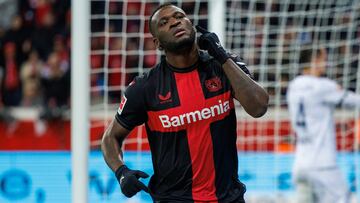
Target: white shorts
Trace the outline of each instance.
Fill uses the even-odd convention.
[[[339,168],[335,167],[330,167],[332,168],[328,168],[313,170],[299,170],[293,173],[293,178],[296,186],[298,201],[302,201],[306,199],[307,201],[317,203],[348,203],[350,193],[345,179]]]

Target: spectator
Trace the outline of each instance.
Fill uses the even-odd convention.
[[[47,15],[43,18],[43,22],[33,31],[32,39],[34,46],[38,51],[41,58],[44,59],[48,58],[48,55],[52,52],[53,48],[53,44],[54,38],[57,32],[57,28],[53,25],[55,20],[52,12],[50,12],[46,14]]]
[[[3,41],[6,43],[9,42],[13,42],[16,46],[17,53],[16,56],[17,63],[20,64],[26,59],[31,47],[31,43],[29,39],[29,35],[23,25],[23,21],[21,17],[22,16],[17,15],[12,18],[11,26],[9,30],[6,31]]]
[[[62,66],[66,69],[68,68],[69,64],[69,51],[65,45],[65,43],[64,38],[60,35],[56,35],[54,39],[54,46],[53,51],[56,52],[59,58],[61,66]]]
[[[5,122],[5,123],[7,127],[7,134],[12,134],[12,133],[16,128],[16,123],[17,123],[15,118],[10,114],[9,109],[5,107],[2,101],[2,99],[0,99],[0,121]],[[2,87],[2,82],[1,82],[3,79],[3,71],[0,71],[0,87]],[[1,93],[0,96],[1,98]]]
[[[35,10],[35,19],[36,25],[40,27],[48,25],[47,24],[46,20],[47,21],[48,16],[52,14],[52,8],[50,2],[47,0],[38,0],[36,1]]]
[[[25,106],[35,106],[40,104],[41,103],[40,86],[40,72],[44,65],[40,58],[39,60],[38,54],[34,49],[30,54],[28,60],[24,62],[21,68],[21,77],[23,93],[22,100],[22,105]]]
[[[63,110],[68,107],[70,91],[70,74],[69,67],[61,63],[61,60],[56,52],[53,52],[49,55],[46,66],[43,69],[41,75],[42,79],[41,80],[42,85],[44,89],[44,103],[45,101],[44,109],[40,117],[47,120],[58,119],[62,118]]]
[[[18,63],[16,59],[16,47],[15,43],[11,42],[7,42],[4,47],[4,69],[3,74],[4,72],[2,83],[3,83],[2,88],[2,100],[4,105],[7,106],[18,106],[21,100],[21,90],[19,74],[18,67]]]

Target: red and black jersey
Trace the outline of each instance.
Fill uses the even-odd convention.
[[[242,197],[245,190],[244,186],[238,179],[238,161],[236,145],[236,118],[231,86],[220,64],[206,53],[201,52],[198,62],[191,67],[179,69],[170,65],[164,59],[148,73],[136,78],[125,91],[116,118],[121,125],[129,130],[138,125],[145,124],[152,156],[154,174],[150,180],[149,187],[153,200],[161,202],[231,202]]]

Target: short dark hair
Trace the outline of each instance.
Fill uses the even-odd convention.
[[[311,62],[313,50],[311,49],[304,49],[302,50],[301,50],[300,54],[299,63],[302,64],[309,63]]]
[[[321,51],[321,49],[315,48],[311,49],[313,48],[307,48],[302,50],[301,50],[300,54],[299,63],[302,64],[307,64],[311,63],[312,57],[313,59],[313,55],[315,52],[315,56],[319,56],[319,55]]]
[[[165,3],[164,3],[158,6],[152,13],[149,19],[149,29],[150,33],[154,36],[154,31],[152,27],[152,19],[155,13],[161,9],[168,6],[175,6],[175,5],[169,2]]]

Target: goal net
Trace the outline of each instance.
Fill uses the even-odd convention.
[[[239,107],[237,112],[238,122],[239,177],[248,187],[247,197],[249,202],[291,202],[294,190],[291,180],[291,166],[293,158],[294,134],[291,130],[285,97],[288,84],[298,73],[301,66],[298,62],[300,48],[326,48],[328,52],[328,65],[326,76],[337,81],[343,88],[359,92],[360,82],[360,0],[228,0],[223,2],[225,15],[219,26],[224,32],[223,40],[225,48],[243,57],[253,76],[270,94],[270,107],[266,115],[259,119],[254,119],[249,116]],[[104,129],[115,114],[121,94],[134,77],[147,71],[159,61],[161,53],[155,49],[148,27],[148,19],[152,12],[158,5],[168,1],[140,0],[91,0],[91,84],[92,146],[96,149],[99,145],[99,140]],[[350,186],[354,200],[359,197],[360,178],[359,153],[360,138],[359,125],[359,110],[347,111],[340,108],[336,112],[337,143],[339,152],[339,161]],[[188,0],[184,1],[170,1],[183,8],[194,24],[199,24],[207,29],[213,20],[219,21],[218,16],[210,15],[213,1],[197,0]],[[125,150],[141,153],[149,150],[143,126],[132,131],[124,146]]]
[[[252,1],[248,0],[226,1],[226,47],[241,55],[246,61],[256,80],[265,87],[270,95],[270,109],[263,119],[254,121],[245,115],[244,111],[240,111],[238,118],[238,139],[239,149],[246,151],[261,151],[272,152],[275,156],[267,154],[247,163],[254,166],[248,170],[260,170],[261,179],[249,178],[249,186],[261,190],[268,178],[273,177],[268,183],[274,187],[279,199],[292,187],[290,173],[288,165],[291,161],[287,155],[292,154],[294,141],[294,134],[290,127],[285,96],[288,84],[299,72],[301,66],[298,62],[300,50],[304,48],[325,48],[328,53],[328,64],[326,76],[337,81],[343,88],[358,92],[360,83],[359,78],[360,57],[359,53],[360,31],[360,1],[346,1],[326,0],[310,1],[294,0],[270,1],[260,0]],[[356,113],[339,109],[336,113],[337,142],[339,153],[339,161],[354,194],[359,187],[359,155],[358,110]],[[265,187],[265,191],[269,189]]]

